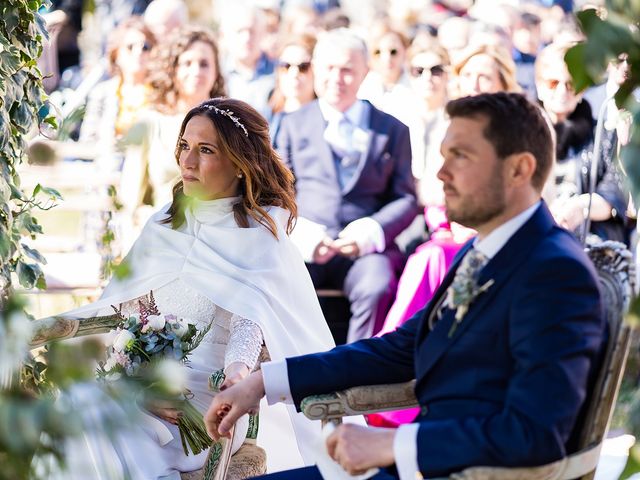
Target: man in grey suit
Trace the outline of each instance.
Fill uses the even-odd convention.
[[[394,242],[397,235],[412,222],[417,212],[408,128],[395,118],[378,110],[368,102],[357,99],[357,91],[368,71],[366,46],[362,39],[347,29],[337,29],[320,35],[312,59],[317,100],[284,117],[275,140],[275,145],[281,157],[295,175],[299,218],[292,237],[304,257],[316,288],[341,288],[351,302],[351,316],[347,342],[369,337],[380,327],[395,292],[397,274],[402,265],[402,256]]]

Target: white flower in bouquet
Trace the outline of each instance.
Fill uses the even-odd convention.
[[[107,347],[113,346],[115,340],[118,336],[120,331],[120,329],[113,329],[108,332],[108,333],[104,335],[104,342]]]
[[[169,394],[176,395],[183,393],[187,387],[187,377],[185,369],[179,362],[169,359],[164,359],[159,361],[156,367],[156,373],[162,388],[166,390]]]
[[[115,338],[113,342],[113,349],[117,352],[121,352],[131,345],[135,340],[135,335],[128,330],[124,329],[119,332]]]
[[[110,354],[104,364],[103,368],[107,371],[108,371],[114,368],[117,364],[117,362],[114,354]]]
[[[147,322],[145,326],[141,331],[146,332],[145,327],[148,327],[149,329],[158,331],[164,329],[166,322],[164,317],[160,315],[149,315],[147,318]]]
[[[173,332],[175,333],[178,338],[182,338],[188,331],[188,326],[190,322],[186,321],[187,320],[180,318],[182,319],[177,319],[176,321],[171,323],[171,327]]]

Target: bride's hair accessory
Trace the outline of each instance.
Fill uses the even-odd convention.
[[[235,114],[231,110],[227,109],[222,109],[212,105],[206,105],[206,108],[213,111],[217,114],[219,114],[227,117],[234,123],[236,127],[241,129],[246,137],[248,137],[248,132],[245,126]]]

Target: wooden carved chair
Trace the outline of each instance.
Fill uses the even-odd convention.
[[[588,397],[587,411],[582,424],[577,426],[580,430],[579,451],[550,464],[535,467],[513,468],[474,466],[449,476],[450,480],[567,480],[574,479],[589,480],[593,478],[598,461],[603,440],[607,432],[623,373],[629,348],[630,328],[623,320],[634,291],[635,276],[632,255],[622,243],[609,241],[587,248],[587,252],[596,267],[599,275],[610,334],[605,356],[593,390]],[[415,380],[407,383],[356,387],[328,394],[311,396],[304,399],[301,404],[302,411],[309,419],[338,423],[345,416],[403,409],[417,406],[414,390]]]

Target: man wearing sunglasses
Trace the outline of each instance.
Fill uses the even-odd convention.
[[[395,237],[412,222],[417,210],[411,166],[411,154],[408,128],[393,117],[377,109],[370,102],[357,99],[357,92],[367,73],[367,50],[363,40],[347,29],[336,29],[324,34],[319,38],[313,54],[314,84],[318,99],[285,116],[275,139],[276,148],[296,177],[297,199],[300,217],[292,236],[304,257],[316,288],[341,289],[351,302],[351,316],[347,338],[348,342],[372,336],[380,326],[395,293],[396,276],[402,265],[402,256],[394,241]]]

